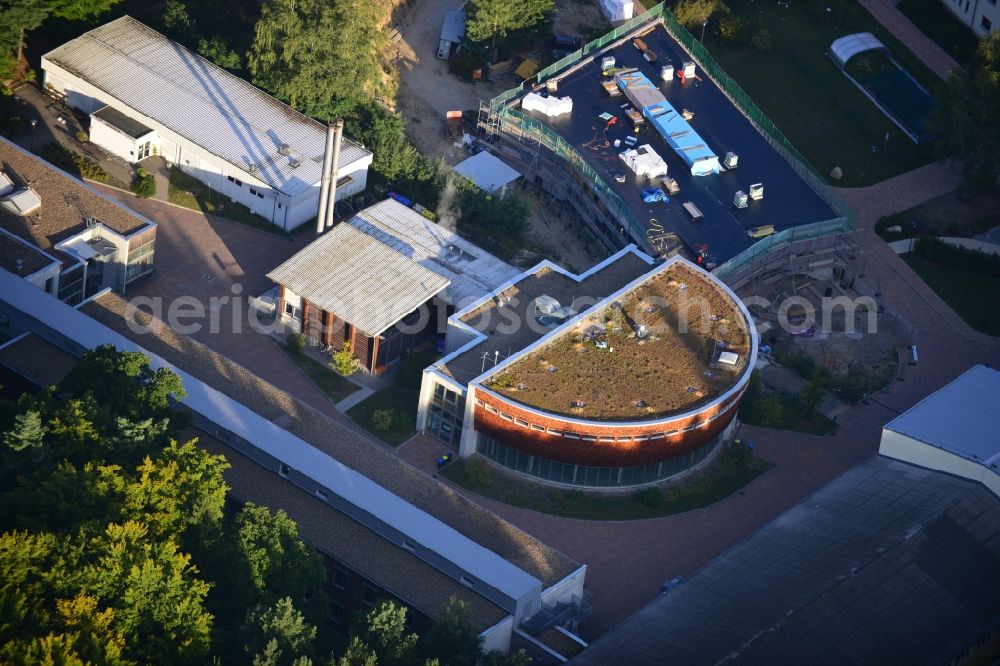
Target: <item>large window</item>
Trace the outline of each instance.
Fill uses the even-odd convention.
[[[664,480],[685,472],[706,459],[718,444],[718,439],[700,448],[667,461],[631,467],[592,467],[562,463],[538,457],[510,447],[480,433],[478,437],[477,451],[502,466],[517,472],[555,483],[585,487],[624,487],[642,485]]]
[[[426,430],[445,443],[455,448],[459,448],[465,407],[465,399],[456,392],[449,389],[442,384],[436,383],[432,398]]]

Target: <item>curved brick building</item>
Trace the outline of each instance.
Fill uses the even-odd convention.
[[[455,314],[449,321],[446,357],[424,372],[418,427],[458,448],[463,457],[477,452],[505,468],[551,483],[592,488],[622,488],[654,483],[686,471],[707,458],[732,425],[757,352],[758,340],[747,309],[723,283],[679,256],[659,263],[630,246],[582,275],[573,275],[546,261],[518,277],[489,296]]]

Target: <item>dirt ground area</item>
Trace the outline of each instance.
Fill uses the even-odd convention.
[[[467,157],[466,151],[447,137],[445,129],[445,115],[448,111],[479,109],[479,104],[516,85],[511,75],[494,81],[473,84],[462,81],[449,72],[449,62],[435,58],[441,26],[447,11],[461,7],[461,0],[415,0],[397,12],[394,24],[401,37],[394,42],[396,67],[399,73],[399,108],[407,119],[407,136],[423,154],[435,158],[443,157],[446,165],[453,166]],[[572,271],[583,271],[608,256],[606,249],[588,234],[580,222],[559,205],[528,190],[519,192],[529,200],[532,213],[524,251],[514,260],[517,265],[528,267],[547,257]],[[560,0],[557,4],[555,31],[564,34],[583,34],[588,28],[602,23],[603,19],[594,0]]]
[[[675,413],[713,399],[735,382],[743,368],[725,369],[712,362],[719,341],[744,360],[749,350],[749,335],[738,308],[728,295],[690,269],[678,264],[606,307],[589,315],[572,329],[509,366],[509,370],[490,380],[489,387],[513,399],[552,413],[608,420],[627,420]]]
[[[445,131],[445,114],[449,111],[478,109],[480,100],[489,100],[510,86],[503,83],[466,83],[449,73],[449,63],[436,57],[441,28],[447,11],[461,8],[462,0],[414,0],[410,4],[398,10],[393,23],[402,37],[394,42],[395,62],[399,75],[399,108],[407,119],[407,136],[424,155],[435,157],[444,156],[447,163],[453,165],[465,157],[464,150],[457,148],[447,139]]]
[[[910,331],[893,313],[872,311],[863,305],[856,307],[849,321],[845,307],[824,307],[825,298],[854,297],[834,281],[817,281],[797,276],[785,278],[757,291],[756,296],[764,298],[771,304],[767,307],[751,305],[751,309],[758,321],[762,344],[771,345],[773,356],[790,364],[804,357],[817,367],[825,369],[832,376],[834,386],[843,385],[846,399],[857,397],[891,382],[897,371],[899,360],[898,351],[910,343]],[[783,330],[777,313],[785,300],[793,296],[804,298],[810,306],[793,305],[786,311],[791,330]]]
[[[514,263],[520,267],[529,268],[544,259],[548,259],[575,273],[582,273],[609,256],[607,249],[585,229],[582,223],[567,207],[554,201],[549,197],[535,193],[530,190],[523,190],[519,193],[528,200],[531,212],[524,250],[515,258]]]
[[[582,36],[585,40],[597,29],[601,29],[601,34],[610,31],[610,25],[599,9],[596,0],[557,0],[555,13],[553,30],[555,34],[575,36]]]

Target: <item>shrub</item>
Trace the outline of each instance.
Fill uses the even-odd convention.
[[[771,50],[773,46],[773,38],[770,32],[765,29],[761,29],[754,34],[751,40],[751,46],[755,49],[762,52],[767,52]]]
[[[648,488],[637,493],[636,498],[638,502],[652,509],[660,509],[664,507],[666,503],[666,498],[663,492],[658,488]]]
[[[775,398],[763,398],[755,403],[754,416],[754,420],[758,425],[766,427],[774,426],[780,423],[783,417],[783,405],[779,399]]]
[[[737,439],[726,444],[720,459],[721,465],[729,471],[744,471],[750,467],[753,459],[753,455],[751,447],[747,444]]]
[[[508,372],[505,372],[494,377],[489,380],[488,384],[490,388],[501,389],[512,388],[516,383],[514,376]]]
[[[346,342],[341,350],[331,355],[331,361],[329,365],[334,371],[343,376],[349,376],[355,373],[359,366],[358,360],[353,355],[352,348],[350,342]]]
[[[800,403],[804,406],[810,409],[814,409],[821,403],[823,396],[823,389],[822,385],[815,377],[799,394],[798,398]]]
[[[474,488],[481,488],[487,485],[490,481],[492,477],[492,471],[486,462],[478,459],[472,459],[465,462],[463,470],[463,475],[468,486]]]
[[[132,192],[141,198],[148,198],[154,196],[156,192],[156,188],[155,177],[143,168],[139,168],[131,185]]]
[[[387,432],[393,429],[397,419],[396,410],[389,408],[377,409],[372,412],[371,417],[371,422],[374,429],[378,432]]]
[[[286,339],[285,346],[288,351],[292,353],[297,353],[301,352],[305,344],[305,340],[302,334],[293,332],[288,335]]]
[[[720,0],[682,0],[674,7],[673,12],[678,22],[690,29],[700,26],[717,14],[728,14],[730,9]]]
[[[82,178],[104,183],[109,181],[110,177],[97,163],[74,152],[56,143],[52,143],[42,146],[37,153],[46,160],[57,167]]]
[[[923,237],[917,240],[915,250],[917,255],[929,261],[961,271],[985,275],[996,278],[1000,277],[1000,258],[996,255],[952,245],[935,238]]]
[[[75,135],[75,139],[81,143],[86,143],[89,141],[89,137],[88,133],[82,130],[78,130]]]
[[[718,22],[716,28],[716,32],[722,40],[729,42],[734,42],[738,40],[747,25],[743,20],[736,16],[729,15],[721,18]]]

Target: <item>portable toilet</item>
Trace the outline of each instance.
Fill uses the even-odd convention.
[[[756,201],[760,200],[764,198],[764,188],[762,183],[751,184],[749,195],[750,198]]]
[[[683,64],[683,76],[685,80],[696,76],[695,69],[695,62],[691,61],[685,61]]]
[[[738,161],[738,155],[734,152],[730,151],[726,153],[724,158],[723,163],[726,169],[733,169],[737,167]]]
[[[613,56],[603,56],[600,62],[602,71],[607,71],[615,67],[616,63],[616,58]]]
[[[673,65],[664,65],[661,68],[660,76],[661,74],[661,80],[667,82],[672,81],[674,77],[674,69]]]

